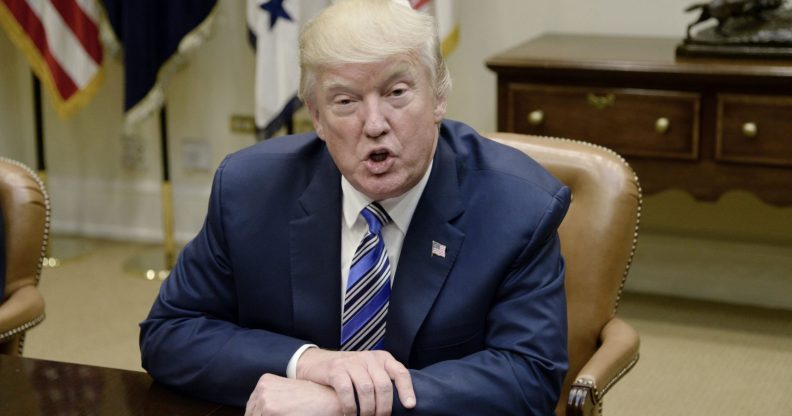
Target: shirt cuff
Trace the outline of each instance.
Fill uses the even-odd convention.
[[[309,348],[318,348],[318,346],[313,344],[305,344],[298,349],[292,356],[287,365],[286,374],[287,378],[292,379],[296,379],[296,369],[297,363],[302,354]]]

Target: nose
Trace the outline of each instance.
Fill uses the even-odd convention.
[[[380,99],[367,99],[364,106],[365,112],[363,119],[364,124],[363,129],[366,136],[373,139],[377,138],[386,134],[389,132],[389,125]]]

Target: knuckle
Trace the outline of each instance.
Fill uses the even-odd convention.
[[[347,404],[342,406],[343,410],[343,412],[345,415],[349,414],[353,415],[357,414],[358,410],[354,404],[348,405],[350,404]]]
[[[330,367],[330,371],[341,372],[346,372],[348,368],[354,365],[354,361],[350,359],[340,358],[342,359],[336,359],[331,363]]]
[[[377,353],[376,354],[376,356],[382,359],[393,359],[393,357],[388,351],[382,350],[377,350],[373,352]]]
[[[357,389],[359,393],[368,394],[372,393],[374,390],[374,385],[371,383],[361,383],[357,388]]]
[[[256,388],[261,389],[266,388],[271,382],[274,376],[268,373],[266,373],[260,377],[257,383]]]
[[[273,407],[271,403],[263,403],[263,405],[259,408],[261,408],[262,414],[267,415],[277,414],[277,409]]]
[[[384,381],[377,384],[377,390],[386,394],[392,392],[393,385],[389,382],[390,381],[386,382]]]
[[[343,367],[343,361],[338,359],[334,359],[330,362],[329,367],[330,371],[337,371],[341,368]]]
[[[328,377],[329,379],[334,381],[335,382],[339,382],[343,380],[347,377],[347,373],[344,369],[338,368],[334,368],[328,372]]]
[[[349,395],[353,394],[353,390],[351,385],[347,384],[343,384],[341,385],[335,385],[335,389],[339,395]]]

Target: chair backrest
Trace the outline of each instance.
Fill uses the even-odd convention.
[[[488,137],[523,151],[541,164],[572,191],[572,202],[568,212],[559,229],[562,253],[566,262],[565,285],[568,305],[569,367],[556,414],[563,414],[571,385],[580,371],[597,349],[601,329],[615,316],[626,277],[634,254],[641,206],[641,190],[635,173],[619,155],[605,148],[587,143],[563,139],[507,133],[491,133]]]
[[[43,320],[44,314],[44,302],[36,287],[39,281],[49,228],[49,201],[42,182],[35,173],[23,164],[0,156],[0,209],[3,219],[5,258],[5,280],[3,294],[0,298],[0,353],[21,354],[25,331]]]

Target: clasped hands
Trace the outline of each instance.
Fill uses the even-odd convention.
[[[269,374],[263,375],[259,380],[247,403],[245,416],[272,415],[341,415],[382,416],[391,414],[393,395],[393,388],[395,384],[402,405],[409,409],[415,406],[416,400],[409,371],[388,352],[378,351],[343,352],[309,348],[302,355],[297,363],[296,380]]]

